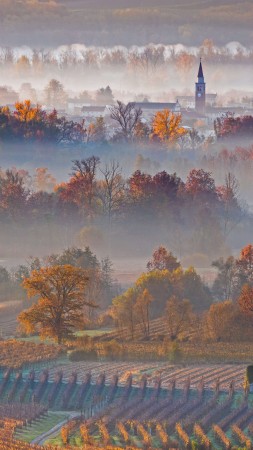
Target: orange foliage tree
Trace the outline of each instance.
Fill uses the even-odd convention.
[[[245,284],[247,285],[244,285],[241,291],[241,293],[238,299],[238,302],[240,307],[242,311],[248,314],[252,314],[253,312],[253,287],[249,286],[251,285]]]
[[[152,125],[153,132],[152,135],[153,137],[158,139],[163,142],[167,145],[173,144],[177,141],[179,137],[184,136],[187,132],[182,126],[182,118],[181,114],[176,114],[172,112],[172,111],[168,109],[164,109],[163,111],[160,111],[155,114]]]
[[[85,300],[84,292],[88,281],[85,270],[80,268],[69,265],[54,265],[56,266],[42,268],[38,270],[33,271],[30,277],[25,279],[23,283],[24,288],[27,290],[28,296],[38,298],[37,303],[33,304],[29,309],[22,312],[18,318],[27,333],[31,333],[37,330],[42,337],[50,337],[56,340],[60,345],[64,337],[72,334],[73,330],[83,325],[84,321],[84,306],[86,305],[95,307],[95,305]]]

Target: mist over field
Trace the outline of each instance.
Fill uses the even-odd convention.
[[[216,46],[217,42],[209,41],[200,42],[199,46],[190,47],[179,42],[175,45],[160,41],[156,45],[149,39],[144,46],[135,45],[128,48],[120,45],[116,45],[112,47],[96,46],[89,46],[79,43],[47,48],[43,47],[38,50],[27,46],[8,48],[0,47],[0,58],[1,64],[0,83],[18,90],[22,83],[30,82],[37,92],[37,97],[41,100],[41,95],[46,85],[52,78],[56,78],[63,83],[65,88],[74,96],[81,90],[95,91],[102,86],[110,85],[116,96],[126,101],[130,101],[138,97],[146,97],[154,101],[174,101],[178,94],[193,94],[196,75],[196,66],[199,56],[203,56],[205,63],[205,69],[209,93],[226,94],[228,98],[246,95],[252,91],[251,78],[252,74],[253,46],[245,47],[238,41],[226,42],[225,46]],[[135,57],[141,58],[146,49],[152,49],[157,53],[149,63],[145,60],[137,62]],[[237,69],[231,70],[231,66]]]
[[[253,0],[0,0],[0,450],[98,450],[166,450],[171,449],[204,450],[249,450],[253,448],[253,48]]]
[[[14,168],[27,171],[32,177],[38,167],[47,167],[58,184],[67,183],[70,177],[72,161],[97,156],[101,159],[101,169],[113,160],[119,163],[122,175],[126,181],[138,169],[153,176],[159,172],[175,173],[185,183],[191,170],[198,168],[210,172],[217,187],[224,184],[227,173],[231,170],[239,185],[239,196],[247,217],[243,221],[243,233],[237,233],[241,225],[241,219],[221,244],[220,237],[212,243],[206,244],[204,235],[202,243],[194,243],[194,225],[188,226],[188,212],[181,224],[179,218],[171,223],[162,220],[156,224],[152,217],[141,217],[124,221],[118,216],[110,232],[104,217],[97,217],[93,225],[98,230],[101,239],[97,242],[92,239],[81,243],[79,236],[81,229],[89,226],[89,219],[77,215],[72,218],[57,218],[57,211],[46,211],[31,224],[30,220],[18,226],[2,229],[1,235],[3,264],[11,267],[25,262],[29,256],[45,256],[69,247],[90,244],[93,250],[101,257],[109,256],[114,264],[115,276],[124,283],[132,282],[145,269],[147,260],[152,251],[161,244],[171,249],[187,266],[194,264],[199,271],[210,270],[213,274],[212,262],[218,258],[237,253],[251,238],[251,220],[253,184],[250,174],[251,164],[240,161],[234,165],[228,162],[219,163],[219,153],[225,148],[232,154],[244,141],[239,139],[233,142],[215,144],[207,149],[195,151],[174,146],[168,150],[155,145],[146,147],[139,144],[120,143],[78,146],[59,146],[54,144],[2,142],[0,146],[1,166],[3,170]],[[173,102],[181,95],[194,95],[197,65],[201,55],[204,62],[208,93],[218,93],[217,104],[229,110],[231,104],[239,104],[243,98],[250,99],[253,93],[252,80],[253,50],[250,44],[243,45],[237,40],[219,45],[208,38],[197,46],[195,40],[190,47],[181,36],[180,44],[162,40],[162,34],[156,46],[148,41],[144,45],[114,46],[95,45],[79,44],[52,46],[44,45],[37,49],[27,45],[8,47],[1,46],[0,53],[1,68],[0,75],[0,84],[4,86],[7,104],[11,95],[22,101],[31,96],[32,101],[46,107],[46,88],[53,78],[63,85],[64,104],[51,105],[60,109],[59,114],[65,115],[68,99],[78,99],[84,91],[84,102],[96,104],[96,95],[101,87],[110,86],[114,100],[120,100],[124,102],[141,101],[146,98],[151,102]],[[206,134],[214,132],[211,125],[208,132],[203,128]],[[97,176],[101,180],[101,174],[98,170]],[[31,229],[27,235],[27,225]]]

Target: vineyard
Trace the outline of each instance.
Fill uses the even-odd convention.
[[[160,338],[164,338],[168,333],[168,328],[166,325],[166,321],[161,318],[157,318],[159,319],[154,319],[150,321],[150,327],[149,332],[150,340],[157,340],[160,336]],[[114,339],[121,340],[121,339],[126,340],[132,340],[132,336],[130,332],[129,328],[124,328],[120,330],[116,329],[104,334],[97,339],[103,341]],[[141,325],[136,325],[134,333],[134,339],[136,340],[143,339],[143,330]]]
[[[239,364],[240,365],[228,364],[218,365],[211,364],[186,366],[167,363],[163,363],[155,362],[151,364],[147,362],[143,363],[133,362],[96,362],[87,361],[83,362],[72,362],[48,363],[49,378],[52,382],[58,372],[62,372],[63,380],[67,381],[73,372],[75,372],[79,381],[87,371],[91,374],[93,378],[94,383],[99,372],[106,372],[106,377],[105,384],[109,384],[117,373],[119,385],[123,386],[131,372],[133,380],[133,385],[138,385],[143,375],[147,377],[149,385],[152,385],[158,377],[161,377],[163,388],[169,388],[172,380],[176,378],[179,389],[183,387],[185,379],[190,377],[191,381],[191,386],[195,388],[203,377],[206,388],[214,389],[218,378],[222,390],[227,390],[232,379],[236,389],[243,389],[245,370],[245,365]],[[36,376],[39,377],[39,371],[36,371]]]
[[[97,448],[117,449],[122,448],[182,448],[191,449],[194,444],[196,448],[212,449],[252,448],[253,436],[253,396],[247,392],[243,393],[236,392],[232,382],[227,393],[221,392],[218,381],[214,391],[206,390],[202,379],[196,389],[191,389],[190,379],[185,380],[184,388],[180,390],[176,388],[176,379],[171,384],[170,388],[164,393],[159,378],[152,389],[148,388],[146,377],[142,379],[138,389],[133,389],[130,376],[120,395],[116,395],[117,377],[110,387],[110,393],[105,402],[92,403],[94,410],[89,412],[85,411],[77,418],[69,421],[61,429],[57,438],[51,439],[44,448],[55,450],[59,448],[84,448],[88,449]],[[38,449],[43,448],[38,445],[21,444],[22,428],[27,425],[22,417],[18,419],[10,419],[4,422],[0,420],[0,448],[6,449]],[[97,395],[103,395],[104,378],[101,374],[95,387]],[[33,406],[35,415],[45,414],[45,410],[38,406]]]
[[[229,448],[236,447],[251,448],[253,441],[253,395],[243,388],[243,378],[246,367],[233,365],[215,366],[192,366],[187,368],[164,364],[157,365],[121,363],[99,363],[85,362],[51,368],[40,371],[15,371],[10,369],[0,371],[0,440],[0,449],[29,449],[29,443],[34,443],[34,450],[42,444],[48,443],[48,449],[63,448],[69,445],[73,448],[135,448],[192,448],[193,443],[202,448]],[[51,437],[50,429],[74,412],[76,417],[68,421]],[[49,433],[42,439],[45,423]],[[4,425],[7,417],[12,427]]]
[[[38,344],[29,341],[25,342],[14,340],[10,340],[6,341],[0,341],[0,367],[5,368],[19,369],[26,365],[37,363],[42,363],[46,361],[55,360],[62,353],[62,349],[57,346],[53,345],[47,345],[42,343]]]
[[[138,391],[131,395],[131,377],[127,382],[122,395],[93,415],[82,422],[81,419],[71,421],[63,427],[57,441],[58,445],[69,443],[80,448],[85,445],[104,448],[110,446],[120,447],[157,448],[191,448],[195,444],[194,448],[215,449],[224,448],[228,449],[242,447],[248,449],[252,448],[253,433],[253,397],[246,392],[238,394],[234,389],[234,385],[232,382],[227,393],[221,392],[218,381],[215,390],[211,391],[206,390],[203,381],[199,382],[197,389],[192,390],[190,379],[185,380],[184,389],[177,390],[175,379],[165,394],[158,379],[152,390],[148,390],[145,376],[141,381]]]

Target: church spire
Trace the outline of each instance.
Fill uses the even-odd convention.
[[[205,113],[206,105],[206,86],[203,72],[202,61],[200,57],[200,61],[198,75],[195,91],[195,110],[200,113],[204,114]]]
[[[200,57],[200,62],[198,74],[198,81],[199,83],[203,83],[204,81],[203,69],[202,64],[202,60]]]

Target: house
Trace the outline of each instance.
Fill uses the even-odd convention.
[[[135,102],[135,107],[141,109],[143,113],[143,118],[147,120],[148,120],[152,119],[155,114],[159,111],[161,111],[165,109],[168,109],[174,113],[180,113],[181,111],[181,106],[179,102],[177,101],[173,103],[165,102]]]

